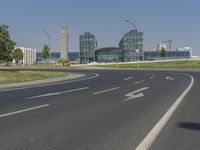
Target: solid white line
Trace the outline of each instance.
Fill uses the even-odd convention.
[[[125,81],[130,80],[134,78],[133,76],[129,77],[122,79]]]
[[[194,83],[194,78],[192,76],[188,75],[187,76],[191,77],[191,81],[189,85],[185,90],[179,97],[176,101],[164,115],[159,121],[152,129],[139,145],[137,146],[136,150],[148,150],[157,137],[168,121],[176,110],[177,108],[183,100],[184,98],[191,89]]]
[[[113,88],[101,91],[97,92],[92,93],[95,95],[100,94],[107,92],[116,90],[120,88],[121,87],[117,87]]]
[[[133,84],[136,84],[143,83],[145,81],[143,80],[139,81],[138,81]]]
[[[154,73],[150,78],[151,80],[154,79],[155,75]]]
[[[13,115],[25,112],[38,109],[50,106],[50,104],[47,104],[43,105],[30,108],[17,111],[13,112],[0,115],[0,118],[3,118],[4,117]]]
[[[51,96],[58,95],[66,93],[74,92],[88,89],[90,87],[84,87],[82,88],[74,89],[66,91],[59,92],[53,93],[49,93],[41,95],[31,97],[25,98],[27,99],[31,99],[45,97]]]

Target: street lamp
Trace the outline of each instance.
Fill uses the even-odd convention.
[[[50,64],[51,62],[51,53],[52,45],[51,40],[49,34],[47,30],[42,30],[47,36],[50,47],[49,50],[50,48]]]
[[[129,23],[135,28],[136,32],[138,31],[136,25],[131,21],[127,19],[125,21]]]
[[[137,62],[137,69],[139,69],[139,49],[136,49],[137,57],[138,55]]]

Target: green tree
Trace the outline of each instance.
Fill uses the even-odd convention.
[[[4,25],[0,25],[0,62],[7,62],[8,64],[8,61],[12,61],[12,52],[16,43],[10,39],[9,31],[8,30],[8,26],[3,24]]]
[[[67,59],[62,58],[58,60],[58,63],[62,65],[60,66],[64,66],[66,63],[68,65],[69,64],[69,60]]]
[[[49,51],[50,49],[48,45],[44,45],[42,51],[41,55],[45,60],[46,63],[46,59],[50,56]]]
[[[14,50],[13,53],[13,59],[15,59],[17,63],[17,65],[19,61],[22,60],[23,60],[23,51],[19,48],[18,48]]]
[[[164,58],[165,57],[167,53],[164,47],[163,46],[160,52],[160,56]]]

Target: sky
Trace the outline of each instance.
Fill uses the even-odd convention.
[[[38,52],[41,50],[44,44],[48,44],[48,40],[46,35],[42,30],[48,31],[52,42],[52,51],[60,51],[60,41],[59,28],[63,26],[67,26],[69,31],[69,51],[74,52],[79,52],[79,36],[85,32],[90,32],[96,36],[98,43],[98,48],[107,47],[117,47],[119,42],[124,34],[130,31],[133,27],[124,20],[128,19],[135,23],[139,31],[144,32],[144,50],[153,50],[156,44],[162,41],[169,40],[175,40],[172,44],[172,50],[180,47],[189,46],[193,48],[193,55],[197,55],[200,56],[200,8],[200,0],[1,0],[0,9],[0,24],[5,24],[9,26],[9,32],[12,39],[17,42],[17,46],[32,47],[36,48]]]

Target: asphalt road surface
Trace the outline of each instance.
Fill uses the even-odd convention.
[[[23,87],[16,89],[6,89],[0,91],[0,150],[135,150],[133,149],[142,150],[148,149],[157,150],[196,150],[200,149],[200,102],[199,93],[200,91],[199,72],[192,72],[136,71],[88,70],[77,70],[72,72],[84,73],[85,77],[81,79],[75,79],[54,84]]]

